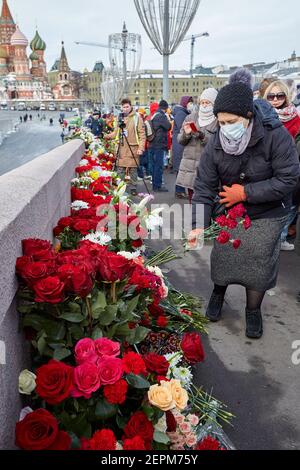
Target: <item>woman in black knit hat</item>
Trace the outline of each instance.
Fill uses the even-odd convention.
[[[245,286],[247,294],[246,321],[246,335],[250,338],[260,338],[263,333],[263,324],[261,307],[266,291],[275,287],[279,268],[280,238],[292,200],[292,194],[296,186],[300,175],[298,154],[294,142],[284,127],[268,107],[268,103],[256,100],[254,105],[250,73],[243,68],[230,77],[230,84],[221,89],[215,103],[214,112],[218,119],[219,127],[204,152],[198,168],[193,197],[194,209],[199,204],[204,205],[204,226],[202,221],[196,220],[196,215],[199,211],[194,210],[193,230],[189,237],[190,248],[195,248],[204,229],[210,226],[214,206],[217,196],[221,196],[221,203],[229,209],[243,202],[252,221],[252,227],[246,231],[240,226],[233,231],[233,237],[242,241],[241,247],[236,251],[231,244],[225,245],[215,243],[211,259],[211,267],[214,290],[207,309],[208,320],[215,322],[220,319],[226,291],[229,285],[236,284]]]

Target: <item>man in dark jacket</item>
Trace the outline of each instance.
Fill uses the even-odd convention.
[[[101,137],[103,134],[103,123],[101,119],[101,115],[99,112],[95,112],[93,115],[92,121],[91,124],[91,132],[97,137]]]
[[[168,103],[164,100],[162,100],[159,105],[159,110],[154,116],[152,123],[153,129],[155,134],[154,139],[150,142],[149,147],[149,151],[151,154],[150,158],[152,159],[153,163],[153,192],[168,192],[168,190],[162,186],[163,182],[164,158],[165,154],[168,150],[168,133],[171,129],[171,124],[169,120],[166,115],[166,113],[169,107]]]

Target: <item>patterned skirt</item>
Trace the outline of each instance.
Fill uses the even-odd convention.
[[[241,240],[242,244],[238,250],[234,249],[231,243],[227,245],[222,245],[215,241],[215,243],[211,258],[211,266],[212,280],[216,285],[225,286],[235,284],[244,286],[246,288],[260,292],[264,292],[273,288],[276,286],[279,268],[280,254],[280,246],[281,242],[280,237],[286,223],[287,217],[283,217],[270,219],[261,219],[252,221],[252,227],[246,231],[242,225],[232,231],[233,238]]]

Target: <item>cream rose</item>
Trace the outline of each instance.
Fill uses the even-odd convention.
[[[35,390],[36,386],[36,375],[28,370],[26,369],[27,370],[23,370],[19,376],[19,393],[25,395],[31,395],[31,393]]]
[[[167,389],[171,392],[176,408],[182,411],[187,407],[188,402],[189,398],[188,394],[185,389],[183,389],[179,380],[174,380],[174,379],[169,382],[163,382],[161,383],[163,387]]]
[[[163,411],[169,411],[175,408],[175,402],[174,402],[171,390],[166,387],[158,385],[153,385],[155,386],[151,386],[148,392],[148,398],[150,403]]]

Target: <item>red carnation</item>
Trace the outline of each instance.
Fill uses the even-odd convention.
[[[123,445],[123,450],[127,451],[134,450],[142,451],[146,450],[145,444],[143,440],[140,436],[137,436],[131,439],[125,439]]]
[[[43,409],[39,409],[26,415],[24,419],[16,424],[16,444],[20,449],[29,451],[52,450],[69,450],[71,446],[71,439],[65,432],[59,431],[57,419],[49,412]]]
[[[158,355],[154,353],[151,353],[144,357],[144,359],[145,363],[148,370],[148,371],[153,372],[160,375],[167,375],[170,366],[169,362],[165,359],[165,357]]]
[[[146,375],[147,371],[145,363],[142,357],[138,354],[133,352],[130,352],[123,355],[122,364],[123,362],[124,373],[128,374],[132,373],[136,375],[140,375],[141,374]]]
[[[195,450],[202,451],[218,451],[225,450],[225,449],[221,447],[220,443],[215,439],[210,436],[209,436],[203,440],[199,443],[198,444]]]
[[[103,429],[101,430],[96,432],[91,439],[89,443],[89,449],[94,451],[98,450],[105,451],[112,451],[116,450],[117,441],[113,431],[112,431],[108,429]]]
[[[200,335],[196,333],[186,333],[183,337],[181,344],[181,346],[185,359],[191,364],[196,364],[204,361],[205,357],[204,349],[203,348]]]
[[[123,404],[126,400],[126,396],[128,389],[128,385],[126,381],[122,379],[116,383],[112,385],[108,385],[104,386],[104,396],[109,403],[112,404],[119,404],[119,405]]]
[[[216,221],[217,224],[221,227],[226,227],[227,225],[227,217],[224,215],[217,217],[215,221]]]
[[[139,412],[134,413],[127,424],[124,429],[125,436],[128,438],[133,438],[139,435],[148,445],[152,442],[154,433],[154,428],[151,422],[143,412],[139,411]]]
[[[73,221],[72,217],[64,217],[59,220],[58,225],[59,226],[64,229],[64,228],[69,227],[71,226]]]
[[[92,228],[91,225],[90,221],[86,219],[81,219],[83,220],[78,219],[80,220],[75,220],[72,225],[73,230],[80,232],[81,235],[85,236],[89,234]]]
[[[45,303],[56,304],[64,301],[64,292],[65,286],[63,282],[57,276],[49,277],[41,280],[36,283],[33,288],[35,293],[35,302],[41,303]]]
[[[158,327],[163,328],[167,327],[167,326],[169,322],[168,318],[165,316],[161,316],[157,319],[157,323],[156,321]]]
[[[243,225],[245,229],[246,230],[250,229],[252,225],[252,222],[249,216],[247,215],[246,214],[245,219],[243,223]]]
[[[229,217],[227,219],[227,224],[226,224],[228,229],[232,230],[236,228],[237,228],[238,224],[237,220],[235,219],[233,219]]]
[[[228,211],[228,216],[232,218],[233,219],[240,218],[244,217],[244,216],[246,213],[247,212],[243,204],[239,204],[237,205]]]
[[[36,391],[39,396],[51,405],[56,405],[62,402],[69,397],[73,388],[73,377],[74,375],[73,368],[61,362],[51,360],[48,364],[41,367],[36,371],[37,378],[36,381]]]
[[[230,240],[230,235],[229,233],[225,231],[221,231],[218,237],[217,236],[217,240],[220,244],[224,245],[227,244]]]

